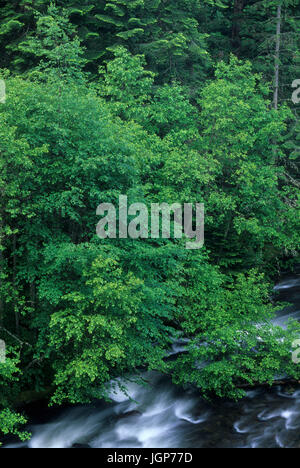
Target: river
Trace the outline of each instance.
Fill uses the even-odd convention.
[[[6,445],[7,448],[27,447],[32,448],[78,448],[82,447],[101,448],[300,448],[300,387],[275,387],[271,389],[259,388],[248,392],[246,398],[238,402],[219,400],[209,403],[201,398],[198,392],[191,389],[187,391],[175,386],[169,379],[153,372],[143,375],[150,384],[144,387],[130,382],[128,392],[131,398],[120,391],[111,395],[113,402],[58,410],[38,407],[32,408],[31,420],[35,422],[28,428],[32,434],[31,440],[25,444],[11,443]],[[292,302],[292,306],[283,310],[274,321],[284,328],[287,318],[292,317],[300,320],[300,276],[283,279],[275,288],[279,293],[280,300]],[[174,352],[180,351],[180,344],[174,344]]]

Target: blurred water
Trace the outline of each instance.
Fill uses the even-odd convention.
[[[300,448],[300,388],[289,389],[278,387],[271,389],[259,389],[248,392],[247,397],[238,403],[227,401],[217,401],[209,404],[201,398],[198,392],[191,390],[185,391],[172,384],[170,380],[156,373],[147,373],[142,376],[148,383],[147,387],[132,383],[128,385],[128,394],[124,394],[120,389],[111,394],[112,404],[101,403],[95,407],[89,406],[72,408],[54,416],[47,415],[51,422],[31,426],[32,437],[28,444],[7,445],[8,448],[26,446],[30,448],[70,448],[74,446],[87,446],[93,448],[195,448],[205,447],[260,448]],[[300,319],[299,297],[300,277],[285,279],[274,288],[280,295],[280,299],[285,301],[289,299],[294,302],[294,306],[283,309],[274,322],[282,327],[290,316]],[[175,343],[171,354],[184,351],[185,341]]]

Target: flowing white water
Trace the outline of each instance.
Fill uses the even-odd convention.
[[[110,395],[114,403],[85,407],[77,407],[63,412],[51,422],[31,426],[32,437],[27,446],[31,448],[67,448],[80,445],[95,448],[182,448],[205,447],[248,447],[253,448],[300,447],[300,389],[295,389],[289,392],[285,389],[278,387],[271,390],[258,389],[249,392],[243,401],[236,403],[225,401],[218,401],[210,404],[206,402],[194,391],[184,391],[175,386],[167,379],[156,373],[148,373],[143,376],[150,384],[145,387],[132,383],[128,384],[128,395],[118,389]],[[300,285],[299,277],[280,283],[275,289],[285,295],[282,300],[287,300],[288,294],[298,297]],[[288,308],[280,313],[274,322],[282,326],[289,317],[300,318],[298,298],[293,308]],[[174,345],[172,354],[183,351],[186,343],[182,341]]]
[[[300,389],[289,394],[279,387],[272,390],[259,390],[250,392],[243,401],[236,403],[226,401],[210,404],[202,400],[196,393],[180,391],[167,380],[156,374],[149,374],[145,376],[153,382],[147,387],[132,386],[130,393],[136,402],[131,401],[127,396],[118,394],[115,398],[115,403],[96,408],[90,407],[79,407],[64,412],[52,422],[31,427],[32,437],[28,444],[28,448],[70,448],[74,446],[88,446],[92,448],[177,448],[210,447],[262,448],[267,447],[300,447]]]

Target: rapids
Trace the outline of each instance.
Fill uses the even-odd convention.
[[[191,390],[185,391],[177,387],[167,378],[153,372],[142,376],[150,383],[146,386],[129,383],[127,396],[119,390],[111,394],[112,403],[99,403],[92,405],[59,410],[36,411],[34,418],[36,422],[28,428],[32,434],[31,440],[24,444],[6,444],[7,448],[27,447],[32,448],[66,448],[79,447],[102,448],[197,448],[206,447],[219,448],[223,447],[242,448],[300,448],[300,388],[287,388],[275,387],[271,389],[256,389],[248,392],[245,399],[236,403],[228,401],[217,401],[209,403],[201,398],[198,392]],[[280,312],[274,323],[284,327],[288,318],[292,317],[300,320],[300,277],[285,278],[274,289],[279,293],[281,301],[290,301],[294,304]],[[184,342],[174,343],[172,354],[184,351]]]

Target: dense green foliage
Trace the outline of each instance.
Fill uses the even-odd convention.
[[[22,392],[51,389],[51,402],[84,402],[108,396],[110,385],[120,376],[125,377],[146,368],[171,374],[176,383],[196,385],[206,396],[241,398],[244,384],[271,383],[278,374],[300,379],[300,369],[291,359],[292,343],[300,332],[299,323],[291,322],[286,331],[271,324],[276,309],[270,300],[271,284],[282,268],[296,264],[300,230],[298,166],[299,146],[299,120],[290,98],[299,63],[299,2],[283,2],[282,34],[289,51],[279,58],[282,66],[278,110],[273,105],[273,85],[277,0],[253,1],[175,0],[171,3],[158,0],[115,0],[98,2],[73,0],[56,2],[24,0],[20,2],[0,1],[0,26],[1,76],[6,82],[7,100],[0,108],[0,337],[7,343],[7,360],[0,364],[0,432],[27,436],[18,429],[26,421],[13,407]],[[206,212],[205,245],[201,250],[186,250],[184,240],[140,239],[99,239],[96,235],[96,207],[103,202],[118,203],[119,194],[127,194],[129,202],[160,203],[204,203]],[[187,352],[171,360],[166,359],[173,339],[188,338]]]

